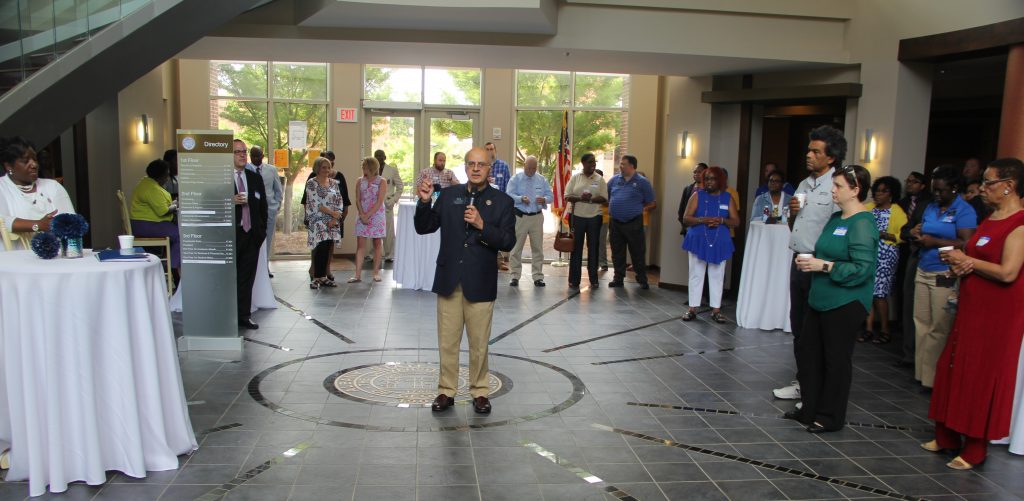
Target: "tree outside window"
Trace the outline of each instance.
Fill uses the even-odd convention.
[[[303,213],[299,203],[305,183],[305,174],[309,172],[309,152],[326,148],[327,128],[327,64],[210,61],[211,101],[211,125],[216,128],[229,128],[235,130],[235,135],[251,146],[262,145],[269,160],[273,160],[273,149],[288,149],[287,133],[289,121],[305,121],[308,128],[308,141],[303,149],[290,150],[287,165],[277,165],[280,174],[284,179],[284,199],[278,229],[287,236],[302,225]]]

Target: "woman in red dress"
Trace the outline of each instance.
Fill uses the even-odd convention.
[[[983,175],[982,194],[986,203],[996,211],[980,225],[965,247],[965,252],[955,250],[942,253],[943,258],[957,275],[962,277],[957,317],[944,350],[938,361],[929,415],[935,422],[935,439],[921,445],[928,451],[959,450],[959,455],[946,465],[952,469],[967,470],[984,461],[988,441],[1008,435],[1011,420],[1018,358],[1024,331],[1024,280],[1020,273],[1024,257],[1024,211],[1022,207],[1024,164],[1016,158],[1006,158],[991,162]]]

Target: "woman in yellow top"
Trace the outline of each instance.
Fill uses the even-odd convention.
[[[900,199],[901,189],[899,181],[893,177],[887,176],[876,179],[871,188],[874,202],[866,205],[866,209],[873,213],[880,236],[872,308],[867,317],[867,329],[857,338],[858,342],[871,341],[876,344],[888,343],[891,339],[888,321],[888,298],[892,290],[893,281],[899,259],[900,230],[908,223],[907,215],[895,201]],[[876,317],[879,322],[880,330],[876,337],[872,331]]]
[[[171,266],[177,279],[180,268],[180,255],[179,232],[177,225],[173,221],[177,205],[172,200],[170,193],[163,188],[169,177],[170,167],[165,161],[157,159],[151,162],[146,169],[146,176],[136,186],[132,193],[130,208],[130,219],[133,235],[139,237],[170,237],[171,253]]]

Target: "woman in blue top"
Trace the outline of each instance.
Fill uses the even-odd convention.
[[[688,229],[681,247],[689,253],[689,311],[681,318],[685,321],[693,320],[702,297],[705,271],[708,275],[713,320],[718,323],[727,322],[720,310],[725,271],[725,262],[735,252],[729,228],[739,225],[739,217],[735,205],[731,200],[731,195],[726,190],[726,174],[722,168],[715,166],[704,171],[704,189],[694,193],[688,201],[683,220]]]
[[[977,225],[976,211],[958,195],[962,181],[959,170],[948,164],[933,169],[931,186],[934,199],[924,210],[921,223],[910,231],[910,237],[920,248],[918,268],[915,279],[914,300],[914,319],[916,340],[915,357],[915,377],[926,389],[933,386],[937,361],[943,350],[955,315],[949,305],[951,299],[955,300],[955,287],[957,280],[940,258],[938,249],[947,246],[962,249],[973,234]]]

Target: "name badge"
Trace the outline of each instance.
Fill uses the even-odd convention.
[[[463,197],[459,196],[453,200],[453,205],[462,205],[467,203],[466,201]]]
[[[990,237],[985,236],[978,238],[976,245],[978,247],[982,247],[984,246],[991,241]]]
[[[941,221],[941,222],[946,223],[954,223],[954,217],[950,215],[946,216],[944,216]]]
[[[727,211],[729,210],[729,205],[727,204],[722,204],[719,206],[720,210]]]
[[[836,236],[845,236],[847,233],[847,227],[838,227],[834,230],[833,235]]]

